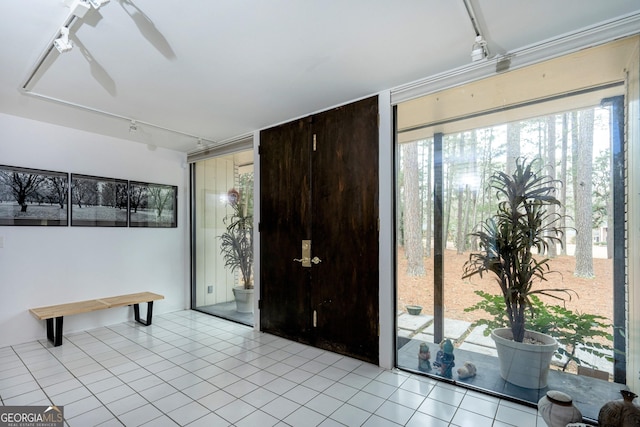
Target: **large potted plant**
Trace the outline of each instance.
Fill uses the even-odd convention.
[[[486,273],[493,275],[500,289],[503,299],[509,327],[496,329],[491,332],[498,354],[502,379],[522,387],[535,389],[545,387],[550,361],[558,345],[554,337],[526,329],[526,322],[532,311],[531,295],[545,295],[560,299],[572,296],[566,289],[550,288],[537,288],[533,285],[547,281],[550,272],[549,259],[544,256],[550,246],[560,244],[563,231],[559,224],[561,216],[547,207],[554,205],[560,206],[560,202],[555,196],[557,180],[536,168],[536,160],[528,162],[524,159],[518,159],[513,174],[498,171],[490,178],[489,189],[496,192],[499,202],[495,214],[479,224],[475,232],[469,234],[478,241],[479,251],[472,253],[464,266],[463,279]]]
[[[225,267],[229,267],[231,272],[240,271],[241,285],[233,288],[237,311],[243,313],[253,313],[253,281],[252,277],[253,263],[253,217],[251,213],[247,196],[243,199],[242,194],[234,189],[230,189],[227,194],[228,202],[233,210],[223,220],[227,230],[220,236],[221,242],[221,250],[225,263]]]

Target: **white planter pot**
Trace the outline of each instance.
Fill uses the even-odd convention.
[[[500,374],[504,380],[523,388],[538,389],[546,387],[549,367],[553,355],[558,346],[557,342],[552,336],[532,331],[526,331],[524,336],[532,338],[544,344],[535,344],[521,343],[513,341],[511,329],[507,328],[500,328],[492,331],[491,336],[495,342],[500,364]]]
[[[253,313],[254,305],[254,289],[245,289],[242,287],[234,287],[233,290],[234,296],[236,303],[236,311],[240,313]]]

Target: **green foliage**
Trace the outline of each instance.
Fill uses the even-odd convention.
[[[558,341],[559,345],[555,355],[557,359],[566,358],[563,367],[564,371],[572,360],[579,365],[586,365],[593,368],[596,367],[575,355],[578,349],[587,353],[612,361],[613,350],[612,345],[613,337],[610,332],[612,325],[602,316],[571,311],[560,305],[551,305],[543,303],[538,296],[533,295],[529,298],[532,304],[527,312],[527,318],[528,329],[550,335]],[[478,319],[472,326],[487,325],[484,335],[489,336],[491,330],[497,328],[510,327],[505,307],[504,298],[500,295],[494,295],[479,290],[474,292],[483,299],[477,303],[463,311],[468,312],[482,310],[490,315],[491,319]]]
[[[515,341],[522,342],[524,338],[525,326],[525,310],[532,306],[531,295],[540,294],[563,299],[558,293],[563,293],[570,298],[572,293],[564,289],[533,289],[534,281],[547,281],[546,275],[550,272],[549,259],[536,255],[545,253],[551,245],[560,244],[563,231],[558,225],[562,215],[546,210],[549,205],[560,205],[560,201],[554,196],[557,180],[534,169],[535,159],[528,163],[525,159],[517,159],[515,171],[510,175],[501,171],[494,172],[489,181],[489,191],[495,191],[499,202],[496,213],[478,225],[478,231],[470,234],[471,238],[477,239],[480,251],[472,253],[464,266],[463,279],[488,272],[494,274],[506,306],[506,316]]]
[[[228,192],[229,205],[232,207],[232,213],[224,218],[223,221],[226,226],[226,232],[220,236],[221,242],[221,250],[225,263],[225,267],[229,267],[231,271],[240,270],[244,288],[249,289],[253,288],[253,284],[251,280],[253,261],[253,221],[252,210],[248,207],[249,201],[242,198],[242,194],[233,189]]]

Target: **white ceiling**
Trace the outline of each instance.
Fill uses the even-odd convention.
[[[76,21],[70,30],[74,49],[61,55],[54,48],[25,92],[22,88],[40,56],[47,50],[71,11],[61,0],[4,0],[0,2],[0,112],[53,123],[184,152],[196,151],[197,137],[203,138],[205,145],[212,146],[250,132],[469,64],[474,31],[463,0],[219,0],[215,1],[113,0]],[[491,55],[502,54],[609,20],[640,13],[640,0],[471,0],[480,28],[488,42]],[[138,121],[137,132],[129,132],[129,119]]]

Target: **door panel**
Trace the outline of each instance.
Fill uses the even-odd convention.
[[[261,160],[261,324],[264,331],[374,363],[378,362],[378,145],[377,101],[375,97],[262,132],[260,152]],[[301,243],[303,239],[311,239],[311,257],[317,257],[322,261],[307,268],[292,259],[301,257]]]
[[[301,268],[299,263],[293,260],[301,257],[301,239],[310,239],[310,135],[307,120],[300,120],[261,132],[260,141],[260,208],[261,258],[260,323],[263,331],[291,339],[307,342],[310,328],[308,282],[309,284],[309,269]]]
[[[314,116],[313,131],[316,137],[316,148],[312,155],[312,218],[313,254],[323,261],[312,268],[311,295],[312,309],[316,311],[315,344],[319,347],[378,363],[378,355],[378,145],[377,98],[371,98]]]

